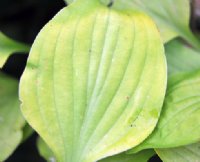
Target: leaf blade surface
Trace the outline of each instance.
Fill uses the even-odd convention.
[[[0,68],[2,68],[9,56],[15,52],[27,52],[29,51],[29,47],[28,46],[21,43],[19,43],[11,39],[6,36],[1,32],[0,33]]]
[[[162,43],[157,30],[152,21],[147,17],[140,13],[114,11],[94,2],[87,5],[79,4],[80,8],[76,8],[77,2],[64,9],[50,22],[46,26],[38,36],[32,48],[25,72],[20,83],[20,98],[22,101],[22,112],[32,126],[42,137],[47,143],[54,153],[57,159],[62,162],[93,161],[124,151],[133,146],[138,144],[146,138],[149,133],[153,130],[157,122],[165,92],[166,80],[166,66]],[[153,86],[149,81],[155,82]],[[160,76],[155,79],[155,75]]]
[[[156,149],[157,154],[158,154],[163,161],[164,162],[199,162],[200,160],[200,144],[198,143],[194,143],[196,144],[193,144],[185,146],[175,148],[163,149]]]
[[[160,119],[153,133],[141,144],[129,151],[129,153],[133,153],[146,148],[160,148],[177,147],[193,143],[198,142],[200,134],[199,125],[199,117],[200,113],[199,104],[199,90],[200,86],[199,82],[200,74],[199,69],[198,71],[182,74],[175,75],[169,79],[168,88],[161,115]]]
[[[25,121],[21,114],[19,106],[20,104],[18,98],[18,82],[11,78],[1,73],[0,74],[0,90],[1,88],[0,95],[1,96],[0,103],[0,133],[0,161],[3,161],[11,155],[11,154],[19,144],[21,142],[22,138],[22,127],[24,126],[25,122]]]

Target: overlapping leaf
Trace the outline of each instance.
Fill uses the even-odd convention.
[[[75,0],[64,0],[66,4],[69,4],[73,2]]]
[[[175,0],[177,1],[171,0],[151,0],[151,3],[149,3],[149,0],[114,0],[114,8],[129,9],[137,9],[143,11],[153,18],[156,23],[157,24],[163,38],[164,42],[166,42],[179,35],[185,39],[195,47],[195,48],[200,49],[200,43],[198,39],[194,36],[190,30],[189,26],[190,10],[190,1],[188,0]],[[108,1],[106,0],[101,0],[104,1]]]
[[[163,161],[164,162],[199,162],[200,160],[200,143],[196,143],[194,144],[193,144],[186,146],[174,148],[166,149],[156,149],[157,154],[158,154]]]
[[[25,123],[24,119],[21,114],[19,106],[18,93],[18,82],[11,78],[1,73],[0,74],[0,161],[4,161],[15,149],[17,147],[21,140],[23,135],[22,130],[21,130]]]
[[[9,56],[15,52],[27,52],[29,51],[29,47],[21,43],[15,42],[17,41],[12,40],[6,36],[1,32],[0,33],[0,68],[2,68]]]
[[[142,142],[153,130],[158,120],[165,92],[166,80],[166,67],[162,44],[157,29],[151,20],[143,14],[135,12],[120,12],[108,9],[96,1],[92,0],[85,3],[78,1],[61,11],[41,32],[33,45],[26,69],[22,77],[20,85],[20,96],[22,103],[22,110],[25,117],[32,126],[42,137],[47,143],[54,153],[59,162],[92,162],[108,156],[122,152]]]
[[[129,151],[129,153],[136,152],[143,149],[148,148],[161,148],[176,147],[194,143],[199,141],[200,133],[200,126],[199,128],[200,121],[200,117],[199,119],[200,113],[200,71],[195,71],[197,72],[193,72],[186,74],[176,75],[169,80],[168,88],[167,93],[164,104],[163,110],[157,126],[153,133],[150,136],[150,137],[137,147]]]
[[[99,161],[100,162],[148,162],[148,160],[156,153],[152,150],[146,150],[142,151],[138,153],[134,154],[129,154],[131,155],[124,153],[123,153],[110,157],[107,158]]]
[[[199,69],[200,69],[200,53],[196,51],[179,40],[174,40],[165,45],[166,56],[167,60],[168,70],[169,75],[173,75],[179,73],[195,71]]]
[[[29,123],[26,123],[23,129],[23,137],[22,142],[26,141],[33,133],[35,131],[27,124]]]
[[[190,10],[190,1],[188,0],[177,0],[175,4],[173,0],[151,0],[151,3],[149,3],[149,0],[100,0],[101,2],[105,4],[110,4],[108,3],[113,2],[113,8],[121,9],[126,10],[140,10],[151,16],[156,23],[162,36],[164,43],[168,42],[169,41],[178,36],[182,36],[184,38],[198,49],[199,49],[200,44],[198,39],[193,35],[189,28]],[[73,2],[73,0],[66,0],[64,1],[68,4]]]
[[[100,1],[106,5],[110,5],[109,4],[114,2],[114,0],[98,0]],[[65,3],[69,5],[70,4],[76,0],[64,0]]]
[[[53,153],[44,141],[40,138],[38,138],[37,141],[37,147],[40,154],[44,159],[48,162],[56,161],[55,157]]]

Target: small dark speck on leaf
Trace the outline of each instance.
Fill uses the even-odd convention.
[[[36,65],[31,63],[27,63],[27,67],[28,67],[32,70],[36,69],[38,67]]]
[[[112,7],[112,6],[114,2],[115,1],[111,0],[109,4],[107,5],[109,8]]]
[[[161,33],[160,29],[157,27],[156,27],[159,33]]]
[[[130,127],[136,127],[136,125],[135,124],[131,124]]]

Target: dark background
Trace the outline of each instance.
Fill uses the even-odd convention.
[[[22,42],[24,42],[30,45],[32,44],[36,36],[40,30],[59,10],[65,6],[64,0],[0,0],[0,31],[1,31],[10,37]],[[45,162],[39,155],[35,145],[37,136],[35,132],[31,137],[18,147],[18,148],[10,158],[5,162]],[[26,55],[21,55],[13,54],[9,59],[2,71],[15,77],[19,79],[24,69],[26,63],[27,57]],[[200,18],[199,20],[200,12],[199,10],[200,6],[200,0],[195,0],[191,3],[192,13],[191,20],[190,24],[194,32],[198,33],[200,26]],[[151,157],[150,162],[160,162],[159,158],[156,156],[152,158]]]

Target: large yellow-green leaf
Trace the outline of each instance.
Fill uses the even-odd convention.
[[[153,18],[153,19],[156,23],[157,24],[162,36],[164,42],[166,42],[179,35],[185,39],[195,47],[195,48],[200,49],[200,43],[198,39],[193,35],[189,27],[190,9],[190,0],[175,0],[177,1],[171,0],[114,0],[114,8],[131,9],[137,9],[143,11]],[[104,1],[108,1],[106,0],[101,0]]]
[[[178,148],[163,149],[156,149],[156,151],[159,156],[163,161],[164,162],[200,162],[200,143],[194,143],[196,144],[192,144],[187,146],[177,147]]]
[[[192,48],[188,46],[179,40],[173,40],[171,41],[165,45],[165,47],[168,69],[168,73],[169,75],[173,75],[179,73],[194,71],[200,69],[200,53],[196,51]]]
[[[160,148],[177,147],[194,143],[199,141],[200,137],[200,117],[199,119],[200,113],[200,71],[195,71],[197,72],[193,72],[186,74],[176,75],[172,77],[169,81],[168,88],[161,115],[157,126],[154,131],[143,143],[129,151],[129,153],[136,152],[143,149],[148,148]]]
[[[21,43],[15,42],[17,41],[12,40],[6,36],[1,32],[0,33],[0,68],[2,68],[9,56],[15,52],[27,52],[29,51],[29,47]]]
[[[19,106],[18,93],[18,82],[11,78],[1,73],[0,74],[0,161],[3,161],[13,152],[20,142],[22,138],[22,130],[21,130],[24,125],[25,122],[21,114]]]
[[[166,63],[161,40],[157,29],[152,21],[146,16],[141,13],[135,12],[118,11],[112,10],[102,5],[97,1],[91,0],[84,3],[77,1],[57,14],[42,30],[35,41],[30,54],[25,71],[22,77],[20,85],[20,98],[22,102],[22,111],[27,120],[30,124],[41,136],[49,146],[54,153],[59,162],[92,162],[108,156],[122,152],[142,142],[153,130],[159,117],[164,97],[166,85]]]
[[[106,158],[99,161],[97,162],[147,162],[155,153],[152,148],[152,150],[145,150],[138,153],[129,155],[124,153],[123,153]],[[37,147],[41,156],[43,157],[49,162],[55,161],[55,157],[52,152],[48,147],[44,141],[40,138],[38,138],[37,143]]]

